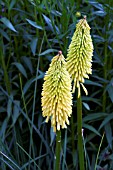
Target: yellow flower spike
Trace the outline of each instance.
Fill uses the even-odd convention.
[[[84,78],[89,78],[88,74],[92,74],[92,61],[93,49],[93,45],[92,40],[90,34],[90,28],[86,20],[86,16],[84,16],[84,18],[80,20],[76,26],[76,29],[72,38],[72,40],[68,50],[67,59],[67,69],[70,75],[73,82],[74,82],[73,89],[73,94],[75,91],[76,86],[78,89],[78,98],[79,96],[80,86],[81,84],[84,91],[85,91],[86,95],[88,94],[87,90],[84,86],[83,84],[84,82]]]
[[[72,100],[71,83],[70,76],[66,68],[66,63],[61,51],[59,51],[58,55],[54,57],[53,58],[49,68],[45,75],[44,80],[44,82],[42,92],[42,100],[41,98],[42,106],[42,113],[43,117],[47,117],[46,120],[47,123],[50,117],[51,119],[51,125],[53,128],[54,132],[56,132],[56,130],[60,130],[60,128],[67,128],[66,124],[70,124],[69,123],[68,117],[70,117],[72,113]]]

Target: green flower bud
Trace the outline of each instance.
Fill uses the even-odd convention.
[[[68,50],[67,59],[67,69],[71,77],[73,82],[74,82],[73,89],[73,94],[75,91],[75,87],[79,88],[78,89],[78,98],[79,96],[80,88],[80,84],[82,85],[84,92],[85,90],[86,95],[88,94],[87,90],[83,84],[84,82],[84,78],[89,78],[88,74],[92,74],[92,61],[93,49],[93,45],[92,40],[90,34],[90,28],[86,20],[86,17],[84,17],[84,18],[80,20],[76,26],[76,30],[73,35],[71,43]]]
[[[78,10],[75,15],[77,16],[75,17],[81,17],[81,14]]]
[[[67,128],[66,124],[70,125],[69,124],[68,116],[69,117],[70,117],[72,113],[72,102],[71,83],[70,76],[66,68],[66,63],[61,51],[59,51],[59,54],[53,58],[49,68],[44,78],[44,82],[42,92],[42,113],[43,117],[47,117],[46,120],[47,123],[49,119],[51,116],[51,125],[53,128],[54,132],[56,132],[56,128],[58,130],[60,130],[60,126],[62,128]]]

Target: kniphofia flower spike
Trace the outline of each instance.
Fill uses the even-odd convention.
[[[58,55],[57,55],[54,57],[53,58],[49,68],[45,75],[44,80],[44,82],[42,92],[42,113],[43,117],[47,117],[46,120],[47,123],[50,117],[51,119],[51,125],[53,128],[54,132],[56,132],[56,128],[58,130],[60,130],[60,128],[64,128],[68,127],[65,125],[68,124],[69,126],[69,122],[68,117],[70,117],[72,113],[72,99],[71,86],[71,82],[69,74],[67,70],[66,69],[66,63],[61,51],[59,51]]]
[[[85,80],[84,78],[89,78],[88,74],[92,74],[92,61],[93,49],[93,45],[92,40],[90,34],[90,28],[88,24],[85,16],[84,18],[80,20],[76,26],[76,29],[72,38],[72,40],[68,50],[67,59],[67,69],[71,77],[73,82],[74,82],[73,89],[73,94],[75,91],[76,86],[78,89],[78,96],[79,98],[80,89],[80,85],[82,85],[84,92],[85,90],[86,95],[88,94],[87,90],[83,84]]]

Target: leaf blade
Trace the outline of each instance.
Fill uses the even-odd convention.
[[[5,18],[7,17],[2,17],[0,20],[2,23],[5,23],[3,24],[11,30],[17,33],[17,32],[13,25],[9,20],[10,19]]]

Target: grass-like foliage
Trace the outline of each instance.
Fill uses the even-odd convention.
[[[47,0],[0,0],[0,170],[53,170],[55,161],[56,141],[56,136],[51,127],[51,122],[45,123],[45,118],[42,117],[41,98],[42,87],[44,75],[48,68],[52,58],[61,50],[65,58],[67,58],[67,50],[69,46],[78,21],[85,15],[87,16],[87,21],[91,29],[91,36],[93,41],[94,49],[92,67],[92,74],[84,84],[88,91],[87,97],[81,88],[82,115],[83,119],[82,122],[83,134],[84,166],[86,170],[113,170],[113,136],[112,132],[113,122],[113,7],[112,0],[83,0],[85,1],[79,0]],[[75,88],[75,92],[73,95],[73,104],[72,117],[69,118],[70,124],[67,128],[62,130],[61,142],[60,165],[60,170],[79,170],[78,144],[77,121],[77,91]]]

